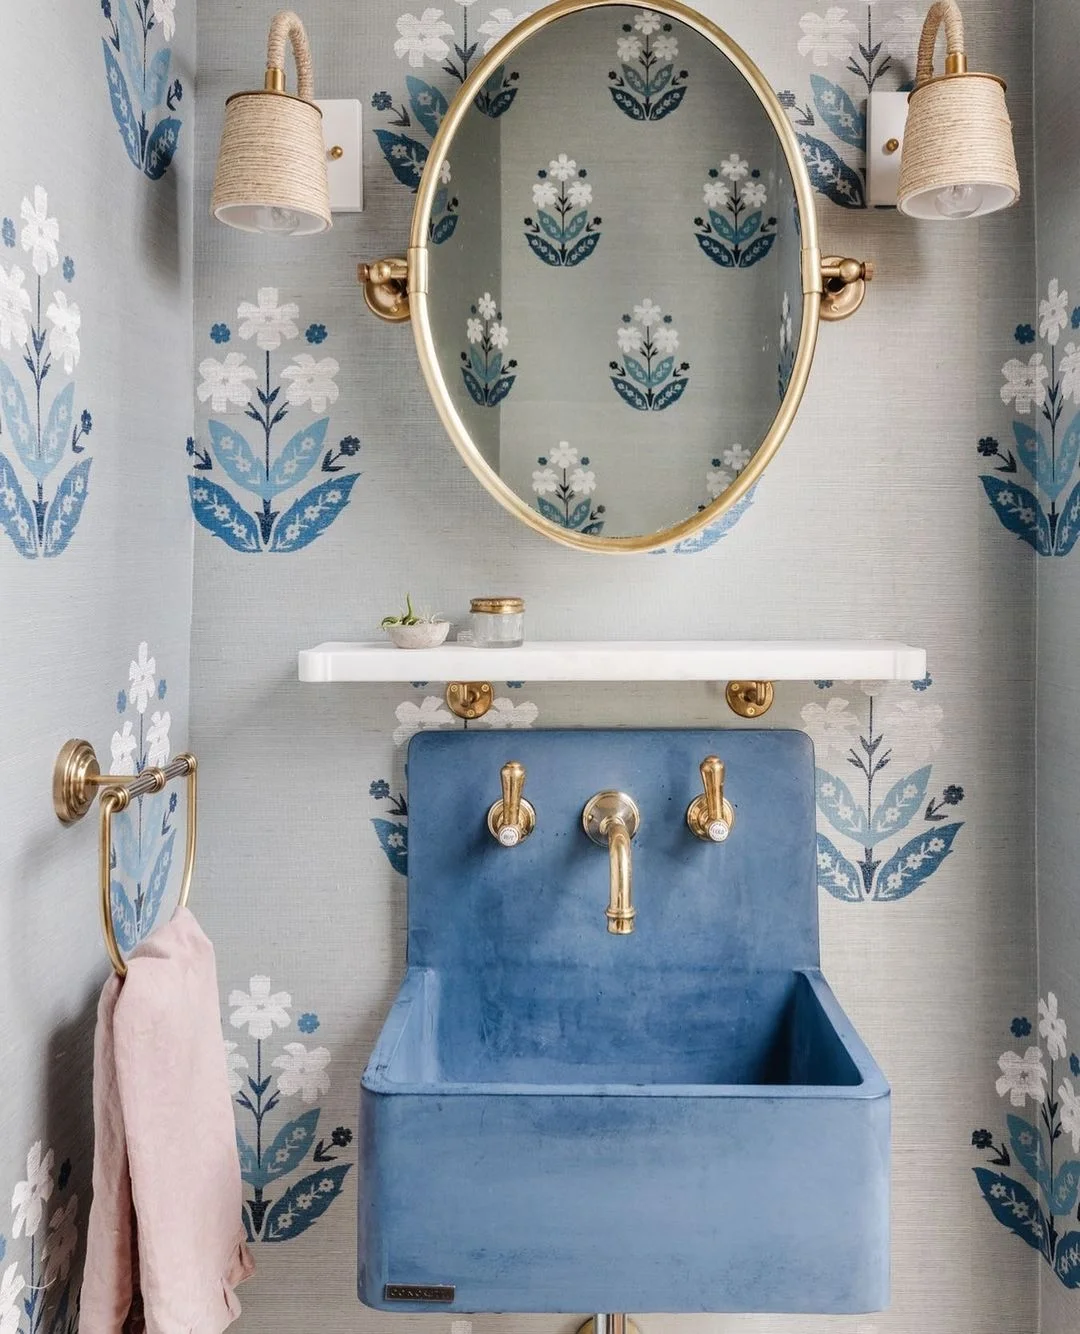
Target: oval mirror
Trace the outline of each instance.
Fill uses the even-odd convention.
[[[821,311],[822,275],[812,194],[796,139],[778,100],[752,61],[713,24],[678,2],[644,8],[603,0],[561,0],[522,21],[481,60],[449,106],[426,85],[431,124],[440,123],[418,192],[407,263],[408,302],[424,374],[444,424],[468,465],[500,503],[534,528],[566,544],[594,550],[639,551],[666,546],[714,523],[752,489],[790,425],[807,381]]]

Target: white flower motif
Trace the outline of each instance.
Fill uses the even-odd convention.
[[[706,475],[706,484],[708,493],[711,499],[717,498],[731,483],[733,479],[729,473],[723,470],[710,470]]]
[[[64,1281],[69,1275],[72,1257],[78,1241],[78,1232],[75,1221],[78,1208],[78,1195],[73,1193],[65,1206],[55,1210],[49,1222],[49,1229],[45,1242],[44,1278],[46,1285],[58,1280]]]
[[[578,169],[576,160],[568,157],[566,153],[560,153],[557,158],[550,161],[548,165],[549,175],[560,182],[564,182],[575,176]]]
[[[528,16],[528,10],[514,16],[510,9],[503,7],[499,7],[490,11],[489,19],[479,25],[479,31],[487,37],[483,47],[485,53],[491,50],[493,46],[515,26]]]
[[[592,185],[588,182],[576,178],[570,185],[567,191],[567,197],[571,205],[578,208],[587,206],[592,203],[593,196]]]
[[[393,733],[394,746],[400,746],[414,734],[423,729],[443,727],[453,725],[456,720],[445,706],[441,696],[426,696],[419,706],[411,701],[403,701],[394,712],[399,724]]]
[[[596,477],[593,471],[578,467],[571,472],[568,479],[571,489],[577,494],[585,496],[592,494],[596,488]]]
[[[283,339],[288,340],[296,337],[298,333],[296,322],[299,312],[298,306],[294,302],[278,304],[278,289],[274,287],[262,287],[257,291],[257,305],[247,301],[241,302],[237,308],[239,337],[248,340],[254,337],[259,348],[265,351],[273,351],[279,347]]]
[[[59,261],[57,247],[59,232],[57,219],[47,217],[47,193],[40,185],[35,187],[33,205],[25,196],[22,201],[21,214],[24,224],[21,234],[22,249],[32,254],[32,266],[40,278],[46,275],[50,267],[55,267]]]
[[[634,18],[634,28],[647,36],[661,28],[662,24],[661,16],[653,11],[643,10]]]
[[[875,727],[879,722],[892,754],[892,762],[898,765],[902,762],[917,765],[922,763],[943,744],[941,726],[943,711],[939,704],[913,697],[910,689],[907,685],[890,683],[881,694],[880,713],[875,712]]]
[[[249,979],[249,992],[234,988],[229,994],[228,1003],[231,1008],[230,1023],[235,1028],[246,1027],[251,1038],[261,1041],[270,1037],[275,1026],[284,1029],[291,1023],[289,1011],[292,1001],[290,993],[283,991],[271,994],[269,976],[255,975]]]
[[[22,1316],[22,1308],[19,1299],[25,1287],[25,1281],[17,1271],[17,1262],[13,1262],[6,1270],[0,1283],[0,1334],[17,1334]]]
[[[907,7],[894,11],[894,17],[884,23],[883,31],[886,51],[896,60],[906,60],[912,58],[915,54],[923,22],[923,15],[913,8]]]
[[[639,326],[632,324],[620,324],[616,331],[616,336],[620,350],[625,354],[641,351],[644,339],[643,332]]]
[[[804,14],[799,21],[803,34],[796,47],[801,56],[811,55],[814,64],[820,67],[826,66],[830,59],[843,63],[853,52],[853,41],[857,32],[856,24],[847,17],[847,9],[833,6],[827,9],[824,15],[811,12]]]
[[[652,334],[652,340],[655,346],[662,354],[667,355],[676,351],[679,345],[679,337],[677,329],[673,326],[665,323],[660,323]]]
[[[477,309],[480,316],[484,319],[491,319],[495,317],[497,313],[497,306],[495,301],[489,292],[485,292],[477,301]]]
[[[110,771],[119,775],[132,775],[136,772],[134,756],[137,746],[137,739],[133,733],[131,720],[125,720],[122,731],[114,731],[110,744],[112,762]]]
[[[450,185],[452,178],[449,160],[445,159],[441,163],[439,169],[439,177],[441,185]],[[458,0],[459,4],[462,1]]]
[[[674,60],[678,54],[678,42],[673,36],[661,35],[653,42],[653,51],[658,58],[665,61]]]
[[[750,460],[751,452],[740,444],[736,443],[729,448],[723,451],[722,456],[723,463],[737,474],[743,469]]]
[[[1009,1096],[1012,1107],[1023,1107],[1028,1096],[1035,1102],[1042,1103],[1046,1097],[1045,1083],[1047,1075],[1041,1050],[1037,1047],[1029,1047],[1023,1057],[1012,1051],[1005,1052],[999,1058],[998,1064],[1002,1073],[995,1085],[999,1097]]]
[[[801,711],[804,728],[812,738],[819,762],[828,755],[845,756],[860,733],[860,724],[857,716],[851,709],[848,700],[838,696],[829,697],[824,707],[815,703],[807,704]]]
[[[152,0],[152,16],[155,22],[161,25],[163,36],[166,41],[171,41],[175,31],[175,16],[174,12],[176,0]]]
[[[729,189],[725,182],[717,178],[710,178],[704,183],[703,194],[704,201],[709,208],[716,209],[726,206],[729,200]]]
[[[767,192],[764,184],[759,181],[751,180],[742,188],[742,198],[749,207],[757,209],[763,207],[767,200]]]
[[[18,345],[26,342],[29,328],[26,317],[31,311],[31,298],[23,285],[25,277],[24,271],[13,263],[9,272],[0,264],[0,348],[9,349],[13,341]]]
[[[453,26],[444,20],[442,9],[426,8],[419,18],[408,12],[398,18],[396,25],[399,36],[394,45],[395,55],[400,59],[407,57],[410,65],[415,68],[421,67],[426,59],[439,64],[448,56],[450,49],[444,37],[453,35]]]
[[[466,325],[467,338],[470,344],[475,344],[480,342],[483,337],[483,323],[479,318],[473,317],[468,317]]]
[[[243,1085],[242,1071],[249,1068],[249,1063],[246,1057],[239,1051],[237,1043],[226,1040],[224,1044],[227,1076],[230,1092],[234,1096],[239,1093]]]
[[[247,364],[245,355],[237,352],[229,352],[222,362],[209,357],[200,362],[198,369],[202,378],[197,390],[197,396],[202,403],[210,400],[212,410],[216,412],[226,411],[230,403],[240,407],[246,406],[250,401],[253,383],[258,379],[254,368]]]
[[[552,468],[548,467],[541,470],[534,470],[532,474],[532,490],[539,495],[554,493],[558,485],[558,479]]]
[[[290,382],[286,394],[288,402],[295,405],[309,403],[312,413],[321,413],[339,397],[339,388],[334,379],[339,369],[339,364],[336,359],[328,357],[316,361],[309,353],[296,354],[295,361],[281,372],[281,380]]]
[[[13,1213],[12,1235],[15,1239],[22,1234],[29,1238],[36,1233],[40,1225],[44,1206],[52,1195],[54,1187],[52,1175],[54,1155],[51,1149],[42,1155],[42,1144],[40,1140],[33,1144],[27,1154],[26,1165],[27,1179],[17,1183],[12,1194],[11,1205]]]
[[[1038,352],[1031,355],[1027,364],[1015,358],[1011,359],[1003,366],[1002,371],[1005,381],[1000,390],[1001,400],[1006,404],[1014,402],[1017,413],[1025,414],[1032,410],[1033,406],[1042,403],[1045,393],[1045,385],[1050,372],[1044,364],[1042,352]]]
[[[278,1089],[283,1096],[294,1096],[299,1093],[305,1103],[310,1103],[330,1089],[330,1078],[326,1071],[331,1059],[329,1050],[321,1046],[308,1050],[301,1042],[285,1043],[284,1054],[274,1059],[271,1065],[282,1072],[278,1078]]]
[[[655,303],[650,298],[646,297],[638,304],[633,307],[633,316],[635,321],[648,330],[660,321],[662,314],[661,307]]]
[[[80,356],[80,345],[78,334],[81,322],[80,308],[76,303],[70,302],[63,291],[55,291],[53,301],[47,308],[46,314],[53,327],[49,330],[48,341],[50,353],[55,358],[63,360],[65,373],[70,375]]]
[[[1074,1152],[1080,1152],[1080,1094],[1074,1088],[1071,1079],[1064,1079],[1058,1091],[1058,1095],[1061,1103],[1060,1112],[1062,1131],[1071,1135]]]
[[[509,336],[507,327],[501,323],[491,323],[488,334],[491,345],[495,348],[501,350],[505,349],[508,344]]]
[[[1055,993],[1049,991],[1045,1000],[1040,998],[1038,1002],[1038,1011],[1039,1019],[1038,1028],[1040,1036],[1045,1040],[1048,1053],[1052,1060],[1063,1059],[1067,1051],[1067,1033],[1065,1021],[1058,1014],[1058,1003]]]
[[[1067,311],[1068,293],[1063,289],[1059,289],[1058,279],[1054,278],[1049,281],[1047,298],[1040,301],[1039,308],[1040,321],[1039,326],[1039,334],[1053,347],[1057,344],[1061,331],[1065,328],[1068,321]]]
[[[538,715],[538,708],[533,702],[525,701],[516,704],[508,698],[500,697],[494,700],[490,709],[480,723],[494,729],[521,728],[530,728]]]
[[[560,441],[556,447],[549,454],[549,463],[558,468],[565,469],[577,466],[579,459],[577,449],[569,445],[568,441]]]
[[[145,640],[138,645],[137,658],[132,660],[129,665],[129,695],[140,714],[144,714],[149,700],[156,690],[156,659],[148,656],[148,645]]]
[[[171,724],[171,717],[169,711],[156,711],[152,714],[151,723],[146,734],[148,750],[148,764],[153,767],[166,765],[170,754],[169,732]]]
[[[534,205],[539,209],[549,208],[554,205],[560,194],[556,187],[549,179],[536,182],[532,187],[532,194]]]
[[[623,35],[616,41],[618,59],[625,63],[630,63],[635,61],[641,56],[643,48],[640,38],[634,35]]]
[[[734,181],[738,181],[746,177],[749,171],[749,163],[746,159],[742,159],[737,152],[733,152],[721,162],[719,170],[724,178]]]
[[[1065,399],[1080,405],[1080,346],[1070,341],[1066,344],[1060,366],[1061,376],[1061,392]],[[2,328],[3,310],[0,304],[0,341],[2,341]],[[2,293],[0,293],[0,302],[2,302]]]

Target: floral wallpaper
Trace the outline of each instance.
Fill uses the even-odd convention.
[[[42,1140],[32,1144],[25,1157],[25,1177],[15,1183],[10,1196],[10,1225],[7,1236],[0,1232],[0,1329],[6,1334],[74,1334],[78,1326],[79,1296],[79,1229],[81,1221],[79,1196],[71,1187],[71,1162],[66,1159],[57,1165],[53,1149],[43,1150]]]
[[[81,355],[82,310],[68,294],[76,278],[76,261],[60,250],[60,225],[56,216],[50,216],[47,190],[39,184],[22,199],[19,225],[10,215],[1,219],[0,234],[4,249],[16,253],[0,266],[0,405],[15,457],[0,450],[0,524],[19,554],[28,559],[62,556],[72,539],[87,500],[92,459],[84,456],[94,420],[89,409],[77,402],[74,372]],[[57,482],[49,480],[64,463],[70,464]],[[32,277],[23,269],[20,259],[32,269]]]
[[[165,174],[179,146],[181,119],[174,114],[183,98],[182,80],[172,76],[170,43],[176,31],[175,0],[131,0],[131,9],[126,0],[100,0],[100,8],[109,32],[101,41],[111,108],[123,145],[132,164],[152,180],[158,180]]]

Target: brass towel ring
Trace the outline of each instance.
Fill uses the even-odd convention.
[[[54,767],[53,786],[54,810],[63,824],[72,824],[88,812],[100,788],[99,901],[102,932],[107,952],[114,971],[121,977],[126,975],[127,967],[116,936],[111,903],[111,839],[113,814],[127,808],[133,798],[162,790],[171,779],[187,776],[186,851],[178,907],[186,907],[189,897],[197,842],[197,762],[195,756],[187,752],[179,754],[165,767],[146,768],[134,777],[102,774],[93,748],[88,741],[72,739],[62,747]]]

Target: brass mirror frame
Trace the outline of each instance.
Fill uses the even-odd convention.
[[[678,0],[649,3],[649,9],[689,27],[707,40],[729,60],[756,93],[780,141],[791,175],[799,211],[803,305],[799,344],[785,394],[765,436],[746,467],[723,493],[694,515],[666,529],[649,534],[605,537],[584,535],[552,524],[500,479],[481,454],[457,410],[441,370],[431,326],[428,285],[429,223],[442,167],[459,126],[473,106],[474,99],[497,68],[541,30],[575,12],[604,8],[627,8],[626,0],[558,0],[522,20],[480,60],[449,105],[425,164],[412,219],[407,265],[408,301],[421,368],[442,423],[466,464],[487,490],[507,510],[537,532],[578,550],[616,554],[647,552],[667,547],[704,529],[745,496],[757,482],[789,430],[803,396],[813,358],[821,315],[823,283],[815,200],[795,133],[774,91],[752,59],[716,25]]]

